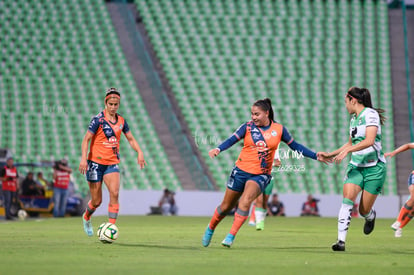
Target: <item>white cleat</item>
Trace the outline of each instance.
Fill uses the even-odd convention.
[[[395,232],[394,236],[397,238],[398,238],[402,237],[402,229],[400,228],[398,228]]]
[[[395,231],[399,229],[401,225],[401,223],[397,221],[395,222],[391,225],[391,228]]]

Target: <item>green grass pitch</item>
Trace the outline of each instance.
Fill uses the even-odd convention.
[[[346,252],[333,252],[330,247],[336,239],[337,223],[335,218],[267,218],[265,230],[257,232],[254,227],[245,224],[238,233],[232,248],[224,248],[220,244],[230,229],[233,216],[226,217],[217,228],[209,247],[205,248],[201,246],[201,238],[210,217],[120,216],[117,223],[120,232],[118,240],[112,244],[102,244],[97,237],[87,237],[83,231],[81,218],[45,219],[30,219],[25,221],[7,222],[0,222],[0,274],[215,274],[376,274],[412,274],[414,265],[414,230],[411,223],[404,230],[402,238],[395,238],[390,227],[392,219],[377,219],[375,231],[368,236],[363,234],[363,219],[353,218],[346,244]],[[106,221],[106,216],[92,218],[95,231],[102,222]]]

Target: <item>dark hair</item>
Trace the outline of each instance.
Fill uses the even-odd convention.
[[[265,99],[258,100],[252,105],[255,106],[256,106],[260,108],[264,111],[269,111],[269,115],[268,116],[269,120],[274,121],[274,112],[272,106],[271,101],[269,98],[265,98]]]
[[[116,88],[109,88],[106,92],[105,99],[105,103],[107,102],[108,98],[108,96],[112,94],[117,95],[120,99],[120,94]]]
[[[360,88],[353,86],[355,87],[351,87],[348,91],[347,96],[350,99],[355,98],[358,102],[366,107],[372,108],[378,112],[380,118],[380,122],[382,126],[385,122],[387,118],[382,114],[386,111],[385,110],[380,108],[374,108],[372,105],[371,96],[369,90],[366,88]]]

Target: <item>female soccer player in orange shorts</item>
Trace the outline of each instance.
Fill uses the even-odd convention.
[[[82,155],[79,167],[79,171],[86,176],[90,190],[91,198],[82,217],[85,233],[89,236],[93,236],[93,230],[91,222],[91,216],[102,201],[102,182],[104,182],[109,192],[109,199],[108,212],[109,222],[115,224],[119,210],[119,203],[118,199],[120,183],[119,166],[120,159],[119,152],[119,144],[122,131],[130,145],[138,154],[138,164],[142,170],[146,164],[143,154],[138,143],[130,131],[127,122],[122,116],[117,113],[120,103],[120,94],[115,88],[111,88],[106,92],[105,101],[105,109],[93,118],[90,123],[81,145]],[[89,156],[88,151],[89,141],[90,145]]]
[[[238,231],[246,220],[247,220],[251,204],[265,189],[271,179],[271,172],[275,152],[279,145],[280,141],[285,142],[293,150],[301,152],[304,156],[324,162],[329,160],[312,151],[300,144],[294,141],[286,128],[281,124],[274,122],[273,111],[270,99],[265,99],[256,101],[251,108],[251,116],[252,120],[241,125],[236,132],[216,148],[209,151],[209,156],[213,158],[223,151],[229,148],[241,139],[244,139],[244,145],[232,171],[229,178],[223,200],[216,209],[205,231],[202,241],[202,245],[206,247],[209,245],[216,227],[219,223],[236,204],[239,200],[232,227],[229,233],[222,242],[223,246],[227,247],[231,246]]]

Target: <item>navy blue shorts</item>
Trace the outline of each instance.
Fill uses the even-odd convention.
[[[255,174],[251,174],[244,171],[235,166],[232,171],[230,175],[227,183],[227,187],[233,191],[242,192],[244,191],[245,185],[248,180],[251,180],[255,181],[259,186],[262,193],[265,189],[270,182],[272,178],[272,176],[267,174],[261,174],[257,175]]]
[[[118,164],[108,165],[104,165],[96,163],[92,161],[88,160],[88,168],[86,174],[86,178],[88,182],[102,182],[103,178],[104,175],[107,174],[116,172],[118,173],[120,172]]]

